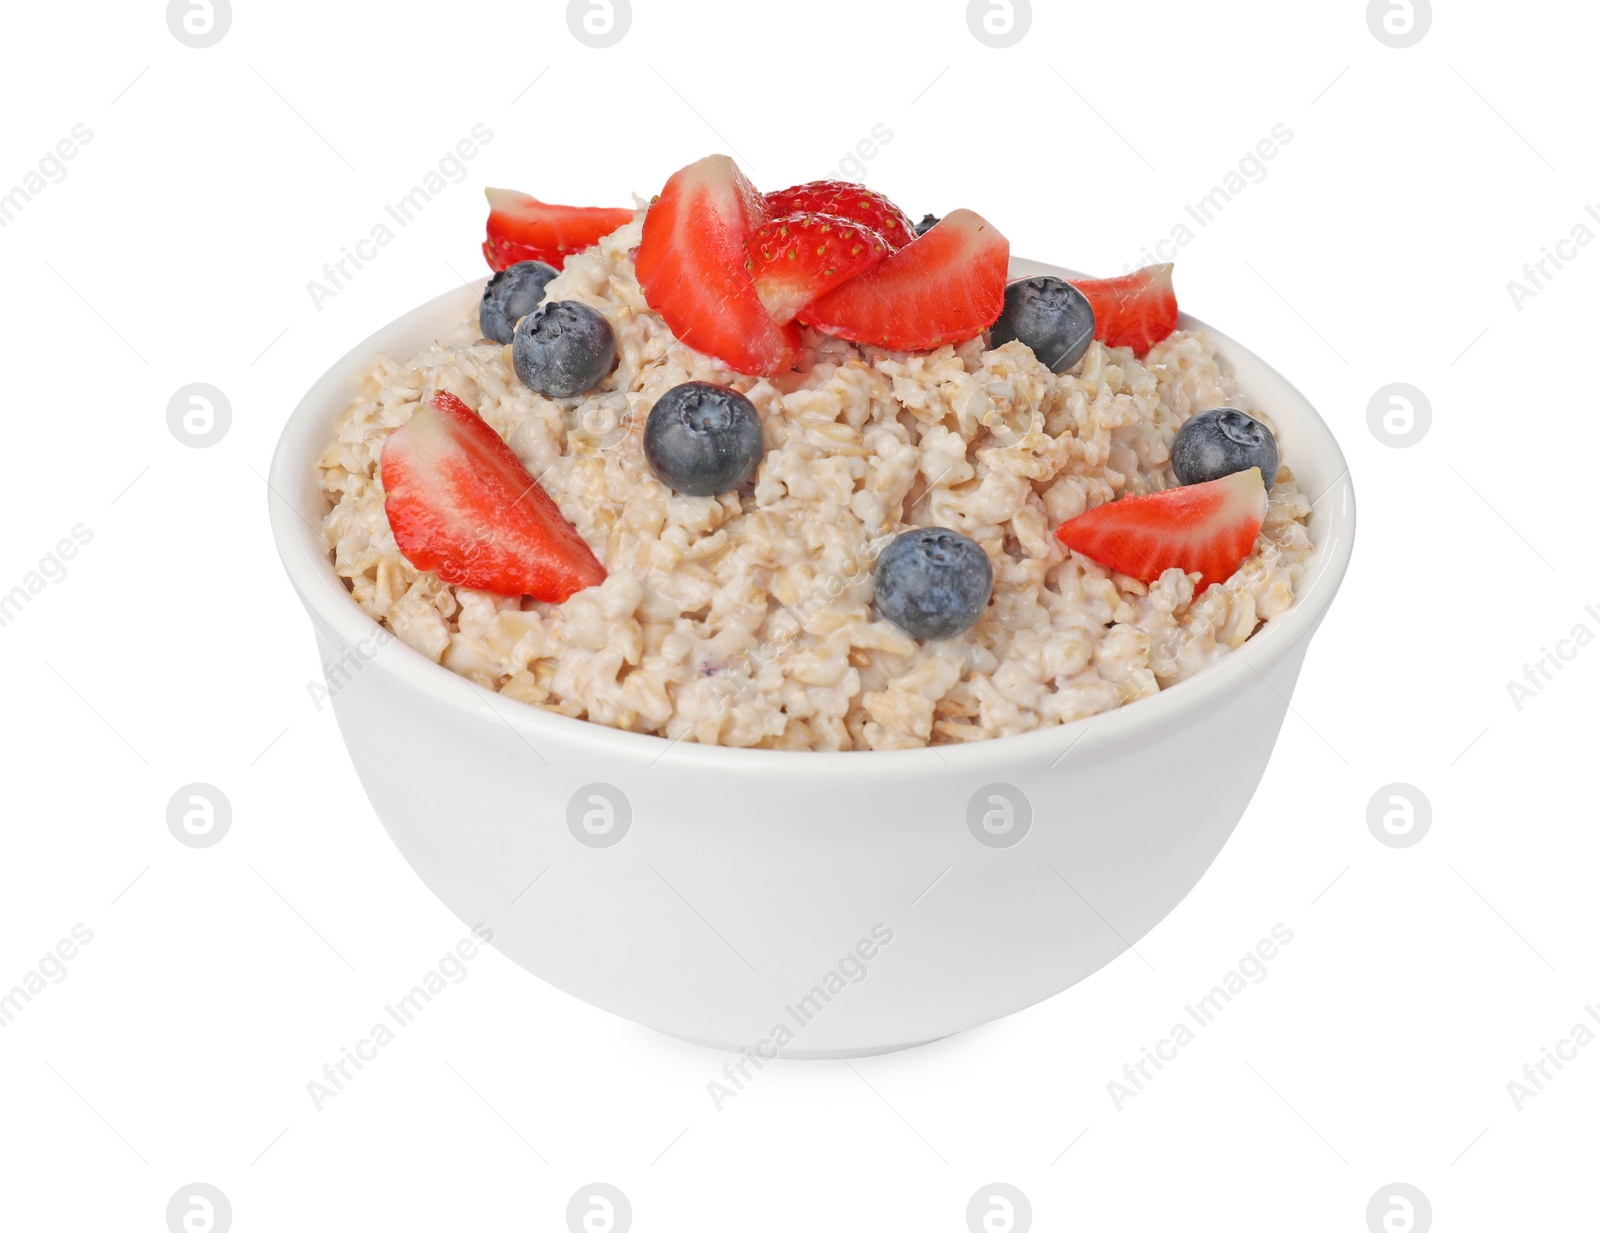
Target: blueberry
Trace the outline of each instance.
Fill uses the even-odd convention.
[[[1052,276],[1038,276],[1010,283],[1006,288],[1002,313],[991,329],[989,346],[994,349],[1012,340],[1021,341],[1033,351],[1037,359],[1056,373],[1064,372],[1080,360],[1093,340],[1095,327],[1094,312],[1086,296],[1068,282]]]
[[[530,390],[552,397],[571,397],[590,390],[611,371],[617,357],[615,336],[609,321],[595,309],[575,301],[551,301],[521,319],[512,339],[514,369],[519,378]]]
[[[991,563],[982,548],[973,540],[947,528],[931,527],[906,531],[895,538],[880,555],[873,573],[874,596],[880,614],[914,637],[924,640],[937,640],[952,637],[971,627],[989,603],[993,580]]]
[[[753,474],[765,453],[761,417],[749,399],[733,389],[704,382],[687,382],[669,389],[650,410],[644,431],[642,451],[656,477],[679,493],[692,496],[710,496],[736,489]]]
[[[922,219],[915,224],[915,229],[916,235],[921,236],[938,224],[942,220],[930,213],[924,215]]]
[[[512,342],[516,322],[535,309],[543,297],[546,285],[559,271],[542,261],[531,260],[516,263],[493,275],[487,283],[480,307],[480,326],[483,336],[501,344]]]
[[[1219,408],[1195,415],[1185,422],[1176,435],[1171,451],[1171,466],[1182,485],[1201,483],[1259,466],[1265,484],[1271,488],[1276,476],[1279,458],[1276,440],[1267,426],[1242,411],[1232,408]]]

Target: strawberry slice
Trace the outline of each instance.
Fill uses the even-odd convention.
[[[1250,554],[1263,524],[1268,496],[1258,467],[1210,481],[1112,501],[1089,510],[1062,524],[1055,534],[1071,550],[1109,568],[1150,583],[1165,570],[1176,567],[1190,574],[1201,574],[1196,595],[1214,583],[1226,581]]]
[[[501,437],[477,414],[452,394],[440,391],[386,439],[380,456],[386,515],[402,555],[418,570],[433,571],[445,582],[508,596],[528,596],[548,602],[562,602],[575,592],[603,581],[607,574],[587,545]]]
[[[1172,262],[1145,267],[1131,274],[1105,279],[1072,280],[1072,284],[1089,298],[1095,317],[1095,336],[1109,347],[1127,346],[1140,355],[1172,333],[1178,325],[1178,304],[1172,285]]]
[[[916,238],[915,227],[901,209],[883,195],[852,182],[836,180],[819,180],[766,194],[767,215],[774,218],[794,213],[820,213],[848,219],[877,232],[892,251],[902,248]]]
[[[676,172],[647,210],[635,263],[636,273],[647,304],[661,316],[678,340],[744,374],[773,376],[790,370],[799,356],[799,330],[774,321],[763,304],[747,261],[746,240],[765,219],[763,200],[728,156],[712,155]]]
[[[971,210],[955,210],[926,232],[861,276],[852,279],[797,313],[800,321],[838,337],[899,350],[926,350],[974,337],[994,322],[1003,309],[1010,244],[996,228]]]
[[[491,207],[483,251],[490,267],[497,272],[523,260],[541,260],[560,270],[567,256],[586,249],[633,219],[633,210],[555,205],[512,190],[489,188],[484,191]]]
[[[777,218],[758,227],[747,242],[748,267],[752,271],[758,296],[772,318],[781,324],[792,320],[798,310],[846,281],[876,266],[890,251],[880,234],[842,217],[803,212]]]

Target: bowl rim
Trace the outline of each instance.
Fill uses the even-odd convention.
[[[891,750],[786,750],[722,746],[619,729],[508,700],[392,638],[362,668],[384,673],[424,700],[477,719],[503,724],[532,748],[577,745],[598,756],[653,765],[667,759],[698,767],[728,770],[813,768],[831,775],[921,774],[944,770],[981,770],[1050,760],[1048,766],[1063,765],[1080,745],[1094,752],[1149,737],[1258,684],[1271,689],[1265,675],[1311,636],[1339,589],[1352,553],[1357,511],[1349,466],[1328,424],[1302,394],[1278,372],[1232,338],[1186,313],[1180,313],[1180,328],[1203,329],[1240,376],[1240,385],[1296,442],[1283,453],[1294,461],[1297,477],[1315,470],[1332,477],[1312,499],[1316,542],[1290,609],[1266,623],[1248,641],[1177,685],[1107,712],[1032,731],[973,742]],[[384,326],[352,348],[314,382],[283,426],[268,472],[268,511],[273,537],[287,575],[315,623],[349,647],[361,647],[383,626],[359,608],[333,566],[320,529],[307,507],[311,497],[325,513],[315,462],[331,436],[332,423],[352,397],[355,379],[375,354],[395,348],[385,339],[447,330],[466,318],[481,296],[484,279],[442,293]],[[1063,267],[1013,257],[1011,279],[1039,274],[1079,277]],[[1308,457],[1322,461],[1320,469],[1303,467]],[[1273,403],[1259,386],[1272,386]]]

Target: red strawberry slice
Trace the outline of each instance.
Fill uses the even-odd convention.
[[[648,210],[635,263],[636,273],[648,305],[659,313],[678,340],[741,373],[770,376],[789,371],[799,356],[798,329],[775,322],[764,307],[747,261],[746,240],[765,219],[762,199],[729,157],[715,154],[675,172]]]
[[[794,213],[821,213],[848,219],[877,232],[893,252],[916,239],[915,228],[903,211],[883,195],[852,182],[835,180],[819,180],[770,193],[765,197],[768,216],[774,218]]]
[[[489,188],[484,191],[491,207],[483,250],[491,270],[500,271],[522,260],[542,260],[560,270],[567,256],[586,249],[633,219],[633,210],[555,205],[512,190]]]
[[[782,324],[792,320],[798,310],[844,282],[876,266],[890,251],[880,234],[847,219],[825,214],[794,213],[760,225],[747,241],[748,263],[754,276],[757,293],[772,319]]]
[[[587,545],[501,437],[483,419],[452,394],[439,392],[386,439],[380,456],[386,515],[401,553],[416,569],[435,572],[445,582],[508,596],[526,596],[559,603],[577,591],[601,583],[608,575]]]
[[[1172,285],[1172,262],[1145,267],[1131,274],[1105,279],[1072,280],[1072,284],[1089,298],[1095,317],[1095,336],[1109,347],[1127,346],[1140,355],[1172,333],[1178,325],[1178,304]]]
[[[994,226],[970,210],[955,210],[924,234],[864,274],[849,281],[799,312],[800,321],[838,337],[899,350],[926,350],[972,338],[994,322],[1003,309],[1010,244]]]
[[[1117,500],[1098,506],[1062,524],[1055,534],[1071,550],[1109,568],[1150,583],[1165,570],[1173,567],[1201,575],[1196,595],[1214,583],[1226,581],[1251,552],[1264,521],[1268,496],[1258,467],[1211,481]]]

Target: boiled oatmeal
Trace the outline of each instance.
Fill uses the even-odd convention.
[[[1170,455],[1178,428],[1201,411],[1237,407],[1270,428],[1270,415],[1252,407],[1203,332],[1175,330],[1142,355],[1094,341],[1071,368],[1055,374],[1018,340],[987,351],[984,336],[918,353],[885,350],[804,328],[796,370],[771,377],[744,376],[680,342],[643,295],[633,261],[645,213],[575,256],[544,290],[545,301],[571,301],[599,311],[615,335],[615,368],[584,394],[548,397],[518,381],[511,347],[482,338],[476,317],[414,357],[376,357],[319,460],[332,561],[360,607],[415,650],[472,680],[529,705],[618,728],[721,745],[788,749],[879,750],[973,741],[1030,731],[1107,711],[1183,681],[1289,608],[1310,553],[1309,506],[1288,466],[1277,466],[1254,547],[1231,575],[1197,595],[1195,578],[1175,566],[1144,583],[1068,549],[1053,531],[1093,506],[1177,486]],[[451,585],[407,562],[387,519],[380,456],[387,437],[439,390],[455,395],[502,438],[604,566],[604,580],[554,604]],[[680,496],[647,464],[642,440],[648,412],[666,392],[689,381],[740,390],[759,413],[762,455],[752,481],[715,496]],[[978,544],[992,569],[992,596],[972,626],[954,637],[920,640],[883,616],[874,603],[873,564],[895,536],[917,527],[950,528]]]

